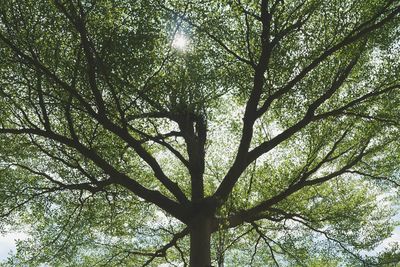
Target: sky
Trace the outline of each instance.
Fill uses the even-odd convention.
[[[1,235],[0,236],[0,261],[5,261],[10,254],[10,253],[14,252],[16,248],[15,245],[15,241],[19,239],[21,240],[27,237],[26,236],[26,235],[22,233],[9,233],[11,234]]]

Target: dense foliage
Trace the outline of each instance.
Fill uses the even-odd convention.
[[[1,233],[16,231],[27,233],[29,238],[18,243],[18,251],[3,265],[11,266],[157,266],[162,263],[197,266],[389,266],[400,260],[396,243],[381,253],[375,249],[393,232],[398,202],[400,147],[400,2],[392,0],[220,0],[183,1],[167,0],[1,0],[0,5],[0,228]]]

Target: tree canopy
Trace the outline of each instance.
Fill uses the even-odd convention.
[[[393,216],[397,213],[400,178],[400,2],[392,0],[209,0],[187,1],[165,0],[1,0],[0,6],[0,232],[23,231],[30,237],[19,243],[15,254],[3,266],[158,266],[162,264],[189,266],[388,266],[400,261],[399,250],[396,243],[380,254],[376,249],[392,232],[397,223]]]

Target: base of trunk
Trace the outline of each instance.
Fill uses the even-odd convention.
[[[211,267],[211,254],[210,250],[211,236],[211,221],[205,218],[199,218],[191,224],[190,229],[190,267]]]

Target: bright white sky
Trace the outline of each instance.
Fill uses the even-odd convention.
[[[190,41],[187,36],[181,33],[176,33],[172,42],[172,46],[176,49],[179,50],[184,51],[188,48]]]
[[[14,252],[16,248],[15,245],[15,241],[17,240],[21,240],[26,238],[26,235],[21,233],[10,233],[12,234],[2,235],[0,237],[0,261],[5,261],[10,254],[10,253]]]
[[[384,240],[382,244],[377,248],[377,252],[383,251],[389,244],[395,242],[400,243],[400,226],[399,226],[395,228],[391,237]]]

